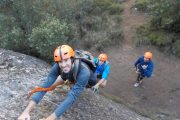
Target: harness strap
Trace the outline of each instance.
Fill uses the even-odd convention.
[[[79,72],[79,69],[81,64],[81,60],[77,58],[75,58],[74,61],[73,76],[76,83],[76,78]]]

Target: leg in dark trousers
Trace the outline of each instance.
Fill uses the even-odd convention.
[[[138,74],[137,79],[137,83],[140,83],[138,84],[142,83],[142,81],[144,77],[140,74]]]
[[[138,74],[137,79],[137,81],[134,85],[134,87],[137,87],[141,84],[144,77],[140,74]]]

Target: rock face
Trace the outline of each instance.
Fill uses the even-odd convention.
[[[40,60],[33,57],[14,52],[0,49],[0,103],[0,120],[16,120],[21,113],[27,105],[29,101],[27,98],[27,94],[29,90],[30,90],[42,82],[46,78],[47,74],[51,67],[50,65]],[[91,90],[87,89],[78,99],[68,111],[64,113],[62,117],[58,119],[65,120],[150,120],[147,118],[143,117],[132,111],[123,105],[115,103],[112,101],[107,99],[102,96],[95,94],[93,94]],[[66,94],[61,94],[56,90],[49,93],[47,93],[39,105],[37,105],[31,113],[31,120],[38,120],[41,118],[46,117],[53,112],[57,105],[61,103],[66,96]]]

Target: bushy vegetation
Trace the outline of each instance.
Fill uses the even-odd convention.
[[[148,25],[146,25],[139,27],[136,31],[136,44],[137,46],[142,45],[154,45],[158,47],[162,52],[166,52],[174,54],[177,56],[180,56],[180,48],[179,50],[180,44],[180,37],[179,37],[180,35],[176,33],[168,33],[165,31],[159,30],[155,30]]]
[[[152,19],[151,24],[158,29],[161,29],[166,30],[166,31],[171,33],[172,32],[180,32],[180,9],[179,4],[180,6],[180,1],[178,0],[150,0],[148,7],[151,12],[152,17],[153,15]]]
[[[175,48],[175,52],[178,57],[180,57],[180,39],[178,40],[174,43]]]
[[[69,42],[68,39],[69,29],[68,25],[64,22],[62,22],[58,19],[54,17],[48,17],[48,18],[40,23],[38,27],[33,28],[32,33],[29,38],[29,44],[34,50],[35,51],[39,54],[41,58],[51,58],[53,54],[54,48],[58,47],[57,46],[57,45],[64,44]]]
[[[122,39],[122,33],[120,29],[120,24],[121,18],[119,17],[120,13],[123,10],[119,1],[109,0],[45,0],[41,1],[37,0],[30,1],[20,0],[4,0],[0,2],[0,43],[1,41],[0,47],[37,56],[43,58],[52,59],[52,52],[55,47],[61,44],[70,44],[77,47],[82,47],[90,49],[102,50],[110,45],[116,45]]]
[[[8,16],[1,14],[0,15],[0,24],[1,22],[0,29],[0,43],[1,43],[0,45],[6,48],[13,49],[18,50],[16,51],[20,51],[26,46],[25,43],[26,41],[22,38],[24,38],[23,32],[15,23],[15,18],[12,16]]]
[[[148,4],[149,0],[136,0],[135,3],[134,7],[138,8],[138,10],[145,11],[148,9]]]
[[[151,17],[151,21],[150,21],[149,25],[144,25],[137,29],[137,34],[138,44],[150,44],[158,46],[160,49],[166,52],[170,52],[178,56],[180,56],[179,48],[180,48],[180,41],[179,37],[180,33],[180,1],[178,0],[136,0],[136,3],[142,3],[142,7],[143,5],[147,11],[148,10]],[[135,6],[138,7],[138,4]]]
[[[123,10],[121,5],[120,4],[116,4],[118,3],[113,1],[115,0],[94,0],[96,7],[101,9],[102,11],[106,11],[110,13],[111,14],[119,14],[119,13],[123,11],[121,10]]]

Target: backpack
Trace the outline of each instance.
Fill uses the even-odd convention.
[[[76,82],[77,73],[78,74],[81,63],[81,62],[85,62],[93,73],[95,72],[96,68],[96,66],[94,62],[94,58],[90,52],[82,50],[75,50],[74,64],[73,75]]]

